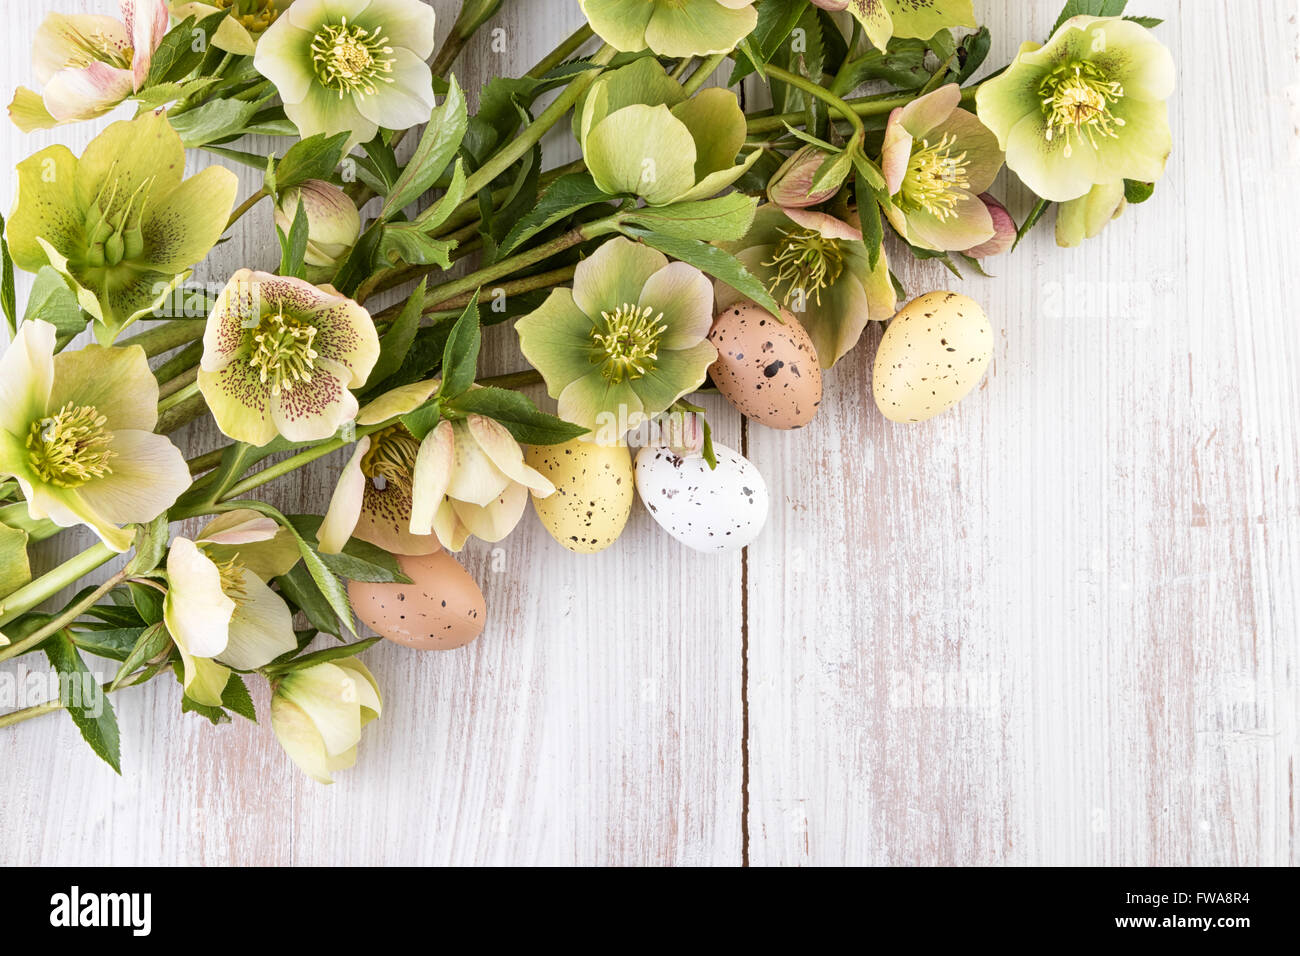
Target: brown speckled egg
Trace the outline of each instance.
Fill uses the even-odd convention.
[[[718,351],[718,358],[709,368],[712,380],[724,397],[748,418],[773,428],[788,429],[802,427],[812,420],[822,399],[822,373],[814,346],[807,332],[791,313],[783,311],[781,322],[757,305],[740,304],[726,309],[715,320],[709,338]]]
[[[972,298],[952,292],[938,291],[920,296],[903,308],[889,325],[879,345],[873,368],[873,393],[879,409],[891,421],[906,423],[921,422],[956,406],[984,376],[992,354],[992,331],[984,310]]]
[[[486,617],[485,600],[473,577],[445,550],[427,555],[396,557],[402,572],[412,580],[412,584],[350,582],[348,590],[353,607],[361,621],[389,641],[420,650],[448,650],[466,645],[482,632]]]

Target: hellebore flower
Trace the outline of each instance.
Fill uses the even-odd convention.
[[[1073,247],[1100,234],[1107,224],[1121,215],[1126,206],[1124,182],[1096,185],[1086,194],[1080,198],[1063,203],[1058,212],[1056,226],[1056,241],[1060,247]]]
[[[304,136],[350,132],[348,148],[373,138],[379,128],[405,129],[427,121],[435,104],[431,71],[425,61],[433,52],[435,15],[432,8],[419,0],[298,0],[266,30],[258,42],[253,65],[274,84],[283,101],[286,114]]]
[[[228,16],[221,21],[211,40],[212,45],[222,50],[238,55],[253,55],[258,39],[290,4],[293,0],[184,0],[180,2],[172,1],[172,14],[180,20],[192,16],[200,21],[221,10],[229,10]]]
[[[874,271],[859,228],[817,211],[780,208],[771,204],[760,207],[747,236],[742,241],[718,244],[738,258],[796,317],[808,332],[823,368],[830,368],[856,344],[868,321],[890,319],[895,313],[896,297],[883,249]],[[717,284],[718,309],[723,310],[744,299],[737,291],[721,282]]]
[[[771,202],[784,208],[806,208],[821,204],[834,197],[843,183],[843,177],[836,182],[832,182],[812,193],[812,189],[825,164],[835,160],[835,156],[814,145],[806,145],[789,156],[773,176],[768,185],[767,196]]]
[[[224,514],[206,526],[196,541],[177,536],[171,543],[166,564],[168,588],[164,601],[164,622],[182,658],[184,692],[191,700],[210,706],[219,706],[232,668],[247,671],[261,667],[298,647],[289,607],[265,582],[290,571],[300,557],[292,535],[272,520],[250,510],[243,509]]]
[[[928,39],[941,30],[952,27],[975,27],[976,23],[971,0],[812,0],[815,6],[831,11],[849,10],[862,25],[872,44],[883,51],[891,37]]]
[[[64,145],[49,146],[18,164],[18,198],[5,232],[15,264],[32,273],[49,264],[62,274],[76,293],[81,307],[97,319],[95,330],[102,343],[108,344],[132,321],[155,310],[189,274],[189,267],[203,259],[221,235],[234,203],[238,181],[230,170],[213,166],[182,182],[185,153],[179,137],[161,112],[151,112],[133,120],[114,122],[90,142],[79,160]]]
[[[551,397],[558,399],[560,417],[591,430],[610,431],[601,440],[614,441],[646,419],[667,410],[677,399],[699,388],[718,352],[707,339],[714,315],[711,283],[700,270],[683,262],[670,263],[661,252],[619,236],[606,242],[576,268],[573,290],[556,289],[537,310],[515,323],[524,356],[544,377]]]
[[[519,523],[531,491],[541,498],[554,493],[554,485],[524,462],[519,444],[499,422],[473,413],[460,421],[442,421],[420,441],[399,421],[361,440],[344,470],[317,535],[322,552],[338,553],[351,534],[398,554],[428,554],[439,546],[459,552],[470,535],[492,542],[501,540]],[[419,408],[439,389],[437,380],[400,387],[384,394],[362,410],[357,421],[363,426],[383,423]]]
[[[580,0],[580,5],[592,28],[600,38],[621,52],[636,52],[649,48],[658,55],[676,58],[730,52],[757,24],[757,14],[753,7],[753,0],[598,0]]]
[[[301,770],[318,782],[329,784],[335,771],[346,769],[354,765],[362,728],[381,714],[382,699],[375,679],[366,667],[354,658],[342,658],[290,671],[278,682],[271,700],[271,720],[274,733],[285,752]]]
[[[1085,195],[1096,185],[1130,179],[1152,183],[1162,177],[1172,146],[1166,101],[1174,89],[1175,67],[1169,51],[1145,27],[1124,19],[1077,16],[1067,20],[1044,46],[1025,42],[1008,70],[981,85],[976,95],[979,118],[997,135],[1008,165],[1039,197],[1062,203]]]
[[[988,241],[995,232],[990,212],[978,196],[992,184],[1002,166],[1003,155],[996,138],[974,114],[960,108],[961,90],[956,84],[948,84],[892,112],[886,128],[881,165],[892,202],[884,208],[891,225],[912,245],[939,251],[961,251]]]
[[[370,313],[329,286],[319,288],[299,279],[241,269],[233,275],[207,320],[198,385],[221,431],[231,438],[261,447],[280,434],[292,442],[320,440],[332,436],[343,423],[353,419],[359,406],[349,389],[363,386],[379,356],[379,341]]]
[[[9,108],[12,121],[25,132],[104,115],[141,88],[147,76],[154,52],[168,30],[168,12],[165,0],[120,0],[120,21],[109,16],[49,13],[38,29],[33,44],[33,61],[42,94],[19,86]]]
[[[757,159],[761,151],[755,150],[742,164],[735,163],[746,136],[746,121],[735,94],[720,88],[706,89],[687,100],[681,86],[669,77],[654,58],[645,58],[601,77],[592,86],[575,115],[575,132],[596,185],[607,194],[631,193],[643,197],[648,204],[657,205],[709,198],[734,183]]]
[[[63,528],[84,523],[112,549],[123,553],[131,547],[134,532],[119,526],[151,521],[170,507],[191,482],[183,454],[164,436],[152,434],[157,422],[158,387],[141,347],[111,348],[95,345],[54,355],[56,332],[54,325],[39,320],[25,322],[0,360],[0,475],[12,475],[22,490],[32,520],[48,518]]]
[[[280,230],[288,236],[300,201],[308,222],[308,240],[304,258],[306,265],[321,273],[321,279],[333,274],[356,242],[361,231],[361,221],[358,209],[344,191],[330,183],[319,180],[308,180],[300,185],[283,191],[275,210],[274,219]]]

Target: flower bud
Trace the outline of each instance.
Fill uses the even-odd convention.
[[[978,259],[999,255],[1009,250],[1015,243],[1017,232],[1016,224],[1007,210],[1001,203],[988,193],[983,193],[979,197],[988,210],[994,227],[994,235],[983,243],[966,251],[965,255]]]
[[[319,782],[332,783],[332,772],[353,766],[362,727],[380,715],[382,702],[377,685],[367,668],[354,658],[342,658],[292,671],[284,676],[275,690],[271,704],[272,727],[283,749],[304,772]]]
[[[307,265],[321,267],[337,267],[359,238],[361,226],[359,211],[343,190],[327,182],[319,180],[308,180],[300,185],[286,190],[281,195],[275,210],[275,225],[288,236],[300,201],[303,205],[308,225],[308,241],[304,260]]]
[[[832,162],[835,158],[816,146],[808,145],[793,153],[773,176],[768,187],[768,197],[774,203],[784,208],[804,208],[820,204],[832,198],[842,185],[844,176],[826,184],[815,193],[809,193],[826,162]],[[848,167],[844,167],[847,176]]]

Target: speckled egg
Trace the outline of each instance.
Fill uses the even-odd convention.
[[[525,451],[526,463],[551,481],[557,491],[545,498],[532,497],[533,506],[546,531],[562,546],[577,553],[594,553],[606,549],[621,535],[630,514],[634,495],[634,478],[631,455],[627,447],[620,445],[606,445],[574,439],[563,444],[532,446]]]
[[[664,448],[646,447],[638,453],[636,461],[636,485],[638,493],[655,521],[676,539],[694,550],[705,552],[723,552],[743,548],[754,540],[762,530],[768,513],[769,501],[764,479],[752,463],[734,451],[715,443],[713,447],[718,467],[712,471],[703,457],[681,457]]]
[[[708,370],[720,393],[746,417],[773,428],[786,429],[802,427],[812,420],[822,399],[822,373],[814,346],[807,332],[791,313],[783,311],[780,323],[764,309],[750,303],[727,308],[715,320],[709,338],[718,351],[718,358]]]
[[[359,619],[374,631],[390,641],[419,650],[448,650],[467,645],[482,632],[486,619],[485,600],[478,586],[466,570],[446,551],[438,551],[428,555],[396,557],[402,572],[412,580],[411,584],[351,582],[348,588],[350,600]]]
[[[940,291],[922,295],[905,306],[890,323],[879,346],[874,362],[873,393],[880,411],[891,421],[904,423],[923,422],[953,407],[983,378],[992,354],[992,331],[984,310],[971,298],[956,293]]]

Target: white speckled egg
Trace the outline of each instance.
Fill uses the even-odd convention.
[[[557,491],[544,498],[533,496],[533,506],[547,532],[562,546],[577,553],[594,553],[609,547],[622,533],[632,508],[634,480],[631,454],[624,445],[605,445],[575,439],[561,444],[532,446],[525,451],[526,463],[551,481]]]
[[[654,519],[676,539],[692,549],[704,552],[723,552],[743,548],[754,540],[762,530],[768,512],[769,500],[764,479],[752,463],[737,453],[721,445],[713,444],[718,467],[712,470],[702,457],[679,457],[667,449],[650,447],[643,448],[636,458],[636,485],[639,495]]]
[[[876,353],[873,374],[873,392],[878,409],[890,420],[903,423],[923,422],[955,406],[983,378],[992,354],[992,331],[984,310],[972,298],[952,292],[939,291],[922,295],[905,306],[890,323]]]

